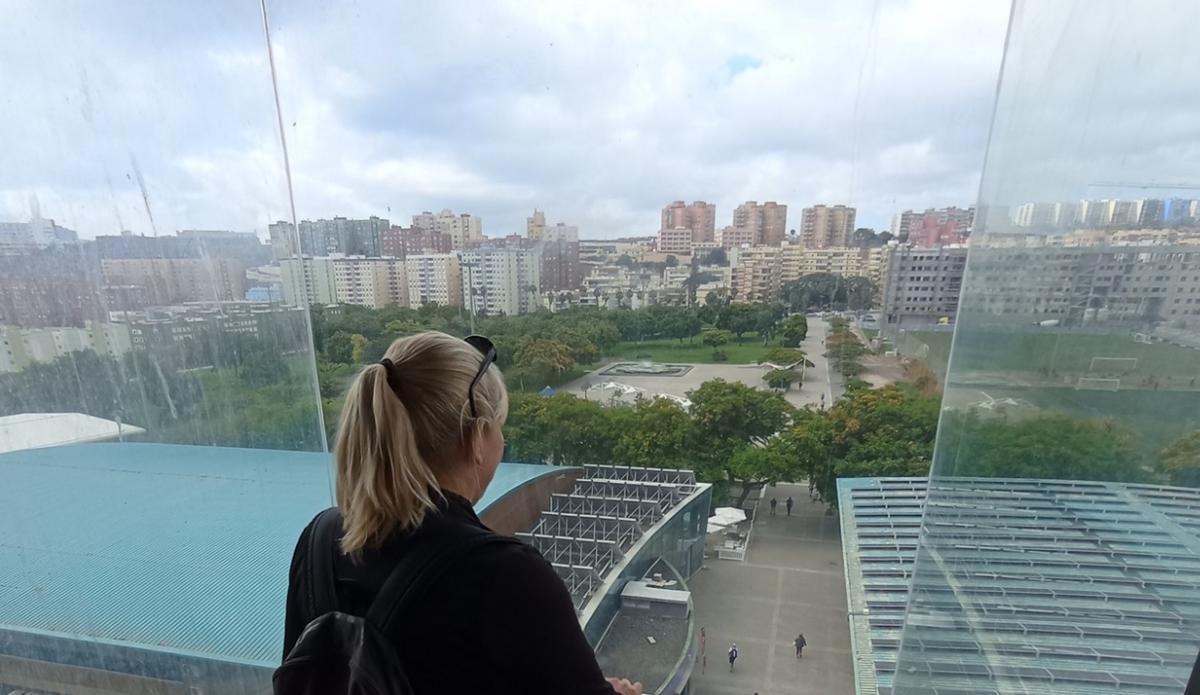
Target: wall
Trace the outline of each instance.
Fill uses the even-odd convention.
[[[590,644],[596,646],[620,608],[620,593],[628,579],[641,577],[652,564],[660,558],[671,564],[687,579],[703,564],[704,541],[712,494],[710,484],[699,484],[697,490],[656,523],[630,550],[621,564],[612,570],[602,587],[585,608],[580,619]]]
[[[489,505],[480,515],[481,521],[497,533],[509,535],[530,529],[543,511],[548,509],[552,493],[565,494],[572,489],[577,479],[583,475],[583,470],[578,468],[564,468],[559,471],[533,480],[509,492]]]

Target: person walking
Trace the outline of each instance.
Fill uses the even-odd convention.
[[[772,497],[769,502],[770,508],[770,515],[776,515],[777,499]]]
[[[802,658],[802,653],[803,649],[807,644],[806,640],[803,634],[801,632],[794,641],[794,645],[797,659]]]
[[[793,508],[794,504],[794,499],[790,495],[786,500],[785,504],[786,506],[787,514],[790,518]]]
[[[735,662],[738,657],[738,649],[736,643],[733,643],[728,651],[728,657],[730,672],[734,672],[734,666]]]

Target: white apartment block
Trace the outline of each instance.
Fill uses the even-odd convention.
[[[462,306],[461,272],[458,253],[448,254],[426,254],[410,255],[404,260],[408,286],[408,294],[410,306],[417,307],[427,304],[435,304],[447,306]]]
[[[280,260],[281,281],[285,303],[299,306],[309,304],[353,304],[376,308],[392,305],[409,306],[409,289],[406,277],[404,261],[400,259],[356,256],[322,256]]]
[[[131,350],[130,330],[127,325],[87,321],[83,328],[74,327],[24,328],[0,325],[0,373],[19,372],[38,362],[49,362],[77,351],[91,350],[102,356],[117,358]]]
[[[393,258],[347,258],[334,258],[332,262],[336,298],[339,303],[359,305],[377,309],[391,305],[409,306],[404,260]]]
[[[476,313],[491,315],[514,315],[535,311],[539,305],[541,255],[534,250],[509,248],[484,248],[465,251],[460,254],[462,296],[469,307]]]

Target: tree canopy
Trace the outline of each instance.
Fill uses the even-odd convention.
[[[839,309],[864,310],[873,307],[873,296],[876,289],[874,284],[869,278],[859,277],[844,277],[830,273],[813,273],[785,283],[781,289],[781,295],[790,310],[797,312],[822,309]]]
[[[1158,470],[1174,485],[1193,487],[1200,487],[1200,429],[1185,435],[1161,451],[1158,457]]]

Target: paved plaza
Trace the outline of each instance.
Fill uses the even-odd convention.
[[[729,381],[738,381],[755,387],[764,388],[763,374],[768,370],[766,366],[729,364],[693,364],[691,370],[681,376],[651,376],[605,375],[599,373],[610,366],[606,365],[563,386],[560,390],[594,399],[601,396],[595,387],[603,383],[613,381],[642,389],[648,394],[667,394],[683,397],[706,381],[717,378]],[[795,406],[810,404],[819,405],[823,394],[825,404],[831,401],[829,374],[823,344],[828,328],[827,321],[810,317],[808,336],[801,347],[815,366],[806,369],[803,385],[798,389],[794,387],[785,392],[786,399]]]
[[[696,625],[706,627],[707,666],[697,669],[692,681],[693,695],[787,695],[852,693],[854,688],[838,516],[825,514],[824,505],[809,501],[807,485],[782,485],[768,489],[759,510],[746,562],[725,561],[710,557],[689,583],[693,594]],[[802,631],[808,642],[802,659],[795,659],[792,640]],[[726,655],[730,643],[737,643],[740,653],[734,672],[730,673]],[[792,517],[787,517],[782,502],[790,493],[798,503]],[[776,516],[770,516],[767,501],[774,495],[780,502]]]

